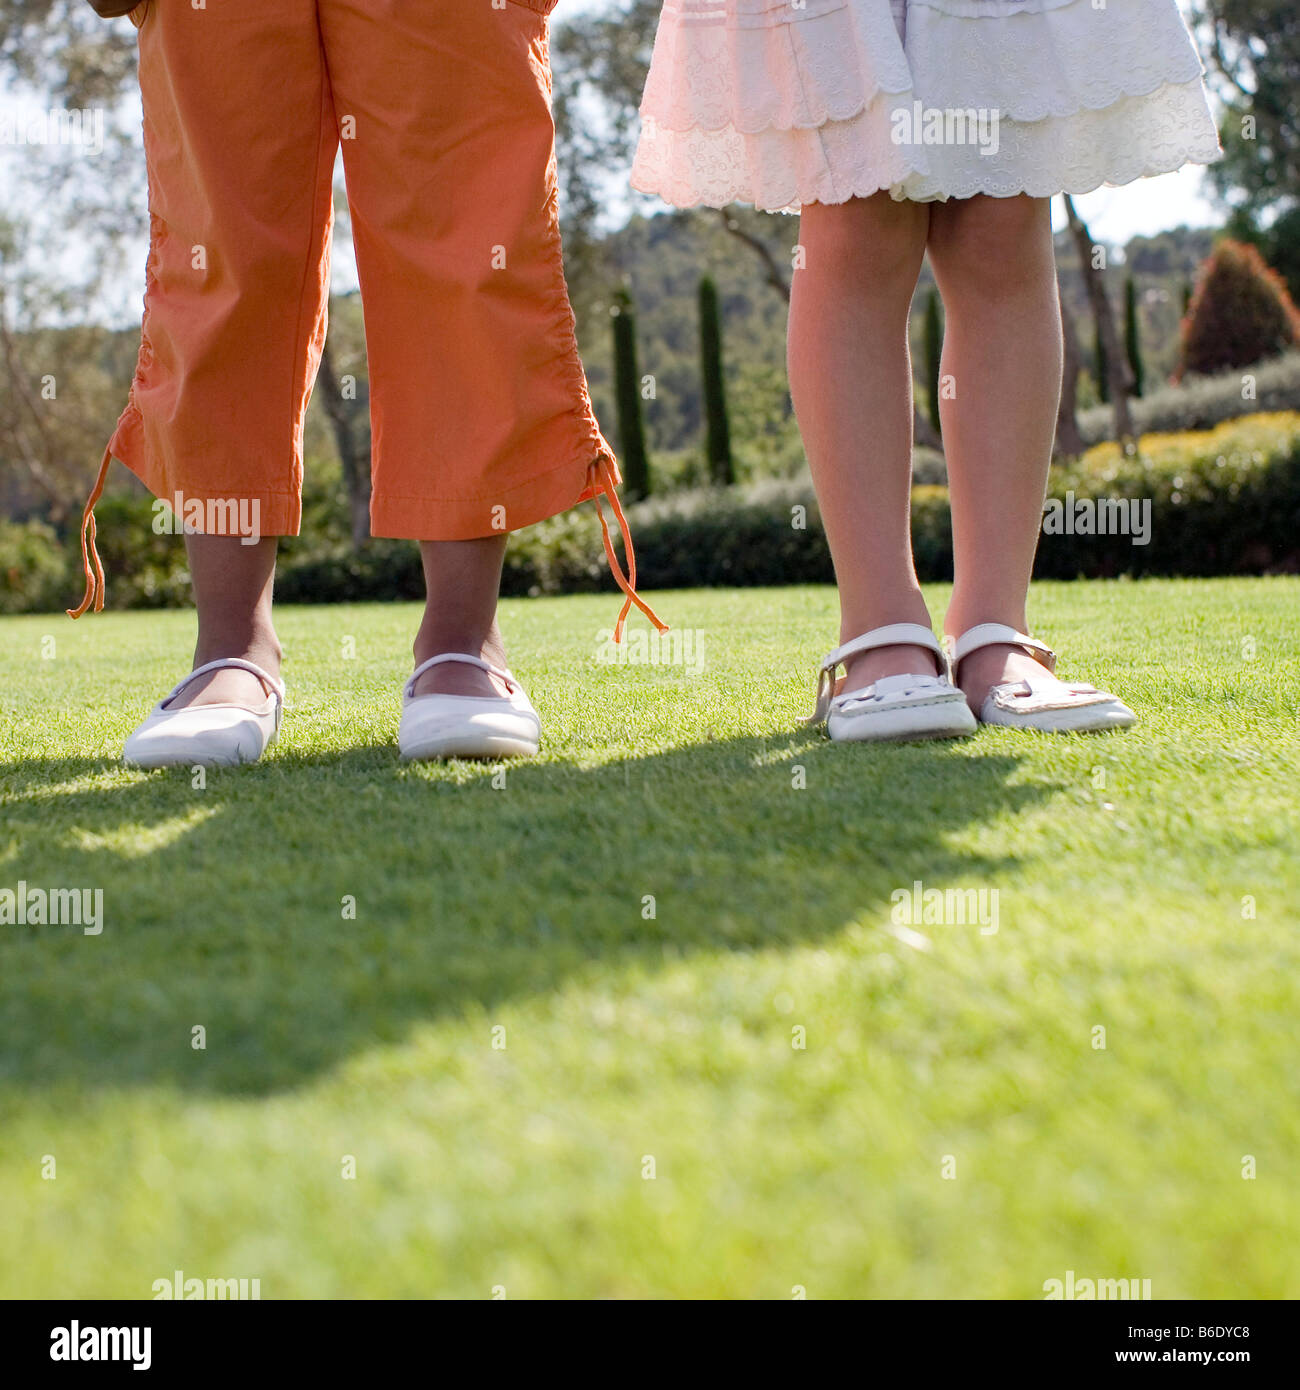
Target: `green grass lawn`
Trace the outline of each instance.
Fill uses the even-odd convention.
[[[596,640],[618,608],[612,595],[506,603],[511,660],[544,720],[543,758],[526,766],[402,766],[394,739],[416,608],[406,605],[283,610],[290,704],[281,741],[262,765],[208,774],[127,772],[116,760],[124,735],[187,666],[194,619],[182,612],[0,620],[0,885],[103,888],[104,929],[0,925],[0,1296],[148,1297],[157,1278],[260,1278],[262,1296],[695,1296],[1040,1297],[1049,1278],[1150,1278],[1153,1296],[1300,1296],[1300,1124],[1297,776],[1300,766],[1300,583],[1280,580],[1042,584],[1032,605],[1036,630],[1062,652],[1062,672],[1112,686],[1141,714],[1133,732],[1053,739],[987,729],[964,743],[836,748],[795,721],[811,707],[814,668],[836,634],[829,588],[653,594],[669,622],[704,632],[704,671],[597,663]],[[891,894],[919,880],[925,888],[997,890],[998,926],[893,922]]]

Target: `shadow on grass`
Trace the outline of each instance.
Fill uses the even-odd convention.
[[[562,762],[510,766],[500,787],[491,768],[464,763],[438,769],[400,766],[390,745],[355,748],[335,757],[282,754],[257,767],[211,772],[202,791],[179,769],[96,786],[89,779],[116,766],[101,759],[0,764],[14,822],[0,848],[0,886],[103,888],[104,932],[86,937],[72,927],[0,926],[0,1083],[25,1087],[161,1084],[221,1094],[262,1095],[298,1086],[373,1045],[404,1040],[413,1026],[449,1015],[482,1014],[489,1025],[498,1006],[636,965],[652,971],[668,959],[819,943],[863,916],[887,923],[891,891],[920,879],[928,886],[977,886],[1003,863],[953,846],[953,834],[1051,793],[1042,787],[1008,786],[1016,758],[976,755],[949,744],[844,749],[806,732],[786,738],[744,738],[586,768]],[[206,1029],[206,1051],[190,1047],[194,1027]]]

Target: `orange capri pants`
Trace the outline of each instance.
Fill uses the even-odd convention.
[[[149,186],[150,239],[141,348],[129,399],[106,451],[82,527],[88,592],[76,615],[104,602],[92,513],[112,457],[119,458],[159,498],[202,504],[200,531],[225,535],[220,517],[254,515],[261,535],[296,535],[300,524],[304,419],[326,332],[335,158],[342,150],[366,330],[372,430],[371,530],[377,536],[454,541],[516,530],[604,493],[612,502],[623,533],[629,573],[621,573],[601,511],[607,554],[621,588],[657,623],[635,593],[635,564],[617,496],[618,468],[592,411],[562,265],[547,28],[556,0],[221,0],[196,9],[191,0],[147,0],[135,10]]]

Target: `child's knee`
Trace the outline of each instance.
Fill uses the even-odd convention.
[[[848,287],[889,289],[901,286],[909,296],[916,280],[924,248],[924,229],[917,215],[917,205],[895,203],[880,198],[852,199],[840,204],[817,204],[804,207],[801,231],[802,268],[834,279],[836,283]]]
[[[982,197],[959,204],[948,204],[932,222],[929,251],[942,287],[946,293],[971,294],[982,297],[1001,297],[1037,287],[1053,274],[1050,214],[1045,201],[1025,197],[1003,198]]]

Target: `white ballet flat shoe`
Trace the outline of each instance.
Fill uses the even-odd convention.
[[[1012,645],[1023,649],[1045,668],[1044,675],[993,685],[982,705],[978,716],[982,723],[1047,732],[1095,732],[1132,726],[1137,718],[1135,712],[1114,695],[1083,682],[1063,682],[1054,676],[1057,655],[1045,644],[1005,624],[987,623],[975,626],[957,638],[953,646],[952,660],[954,673],[966,655],[991,645]]]
[[[523,689],[510,673],[472,654],[443,653],[419,664],[405,685],[398,738],[400,754],[405,760],[426,760],[458,757],[488,759],[535,756],[539,750],[540,720]],[[485,697],[444,694],[414,695],[414,686],[421,675],[432,667],[449,662],[468,664],[494,675],[506,684],[509,695]]]
[[[123,751],[123,762],[134,767],[155,768],[177,765],[229,766],[258,760],[279,732],[285,689],[282,682],[252,662],[239,658],[224,658],[203,664],[186,675],[159,703],[127,739]],[[244,669],[259,678],[270,690],[265,706],[257,708],[231,704],[203,704],[170,709],[169,704],[200,675],[226,668]]]
[[[898,623],[877,628],[835,649],[825,659],[819,672],[817,706],[808,723],[826,722],[830,738],[836,742],[924,740],[964,736],[973,733],[977,725],[964,696],[951,682],[946,655],[930,628],[911,623]],[[919,646],[935,652],[941,673],[907,674],[884,677],[867,687],[835,694],[835,672],[849,657],[871,649],[900,645]]]

